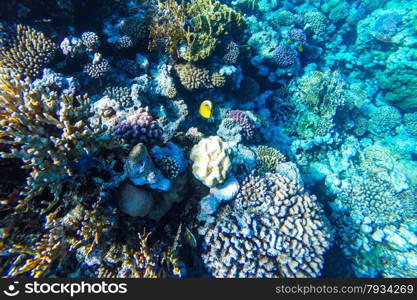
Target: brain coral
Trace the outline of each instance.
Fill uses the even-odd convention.
[[[231,162],[228,156],[230,150],[226,148],[225,144],[221,138],[217,136],[211,136],[211,137],[203,139],[191,149],[190,159],[194,162],[192,168],[194,176],[207,186],[212,187],[217,185],[223,183],[226,178],[227,172],[231,166]]]
[[[214,223],[206,223],[198,230],[204,237],[204,244],[205,250],[202,256],[204,262],[209,271],[216,277],[319,277],[323,264],[323,254],[328,248],[331,235],[322,209],[314,196],[305,193],[302,186],[289,178],[273,173],[267,173],[263,176],[256,176],[251,174],[244,179],[239,192],[235,199],[221,209],[217,215]]]

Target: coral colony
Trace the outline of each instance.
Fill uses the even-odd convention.
[[[0,273],[2,277],[301,277],[417,277],[417,1],[400,0],[189,0],[84,0],[28,1],[1,1],[0,7]]]

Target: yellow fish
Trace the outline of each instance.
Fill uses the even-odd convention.
[[[199,113],[201,116],[207,119],[210,119],[212,114],[212,108],[213,106],[211,101],[209,100],[205,100],[200,104]]]

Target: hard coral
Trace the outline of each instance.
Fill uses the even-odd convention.
[[[331,234],[321,207],[315,197],[304,192],[303,187],[294,181],[284,176],[272,173],[267,173],[263,176],[248,175],[243,181],[238,195],[217,214],[214,223],[206,223],[198,230],[204,237],[204,247],[203,260],[208,270],[216,277],[319,277],[324,262],[323,255],[329,247]]]
[[[231,162],[229,156],[230,151],[222,140],[222,139],[217,136],[212,136],[202,140],[191,149],[190,159],[194,162],[192,167],[194,176],[204,184],[209,187],[212,187],[217,185],[223,183],[226,178],[228,170],[231,166]]]
[[[175,70],[179,78],[182,85],[189,91],[206,88],[211,88],[213,87],[212,83],[212,79],[211,79],[209,70],[204,68],[198,67],[190,63],[186,64],[179,64],[175,65]]]
[[[254,123],[253,122],[245,112],[238,110],[232,110],[227,112],[225,117],[231,119],[242,128],[243,136],[247,141],[251,141],[254,139],[255,135],[255,130],[256,128]]]
[[[104,58],[102,58],[101,54],[97,53],[94,55],[94,59],[93,62],[86,64],[84,68],[85,73],[92,78],[96,79],[104,77],[108,72],[110,69],[110,64],[108,60]]]
[[[257,160],[260,166],[260,169],[266,171],[273,172],[276,168],[279,163],[285,162],[285,156],[279,151],[271,147],[267,146],[258,146],[255,151],[257,155]]]
[[[33,79],[41,75],[44,67],[51,61],[56,50],[56,46],[53,41],[49,39],[42,33],[28,26],[18,24],[16,30],[16,36],[12,38],[4,46],[0,48],[0,63],[1,73],[6,72],[11,72],[23,76],[27,76]]]
[[[297,53],[294,49],[287,45],[281,44],[275,49],[273,54],[276,64],[281,68],[286,68],[291,66],[295,64],[297,59]]]
[[[24,188],[20,193],[23,198],[16,208],[26,208],[34,197],[49,189],[55,200],[49,204],[49,208],[60,199],[64,179],[71,178],[76,175],[76,165],[84,157],[101,149],[111,148],[113,144],[108,142],[107,137],[98,129],[91,126],[88,120],[89,116],[89,100],[85,97],[76,97],[67,94],[59,95],[55,92],[49,94],[43,89],[32,89],[28,82],[6,77],[2,77],[0,81],[0,101],[2,108],[0,112],[1,121],[0,142],[9,145],[10,152],[1,152],[1,157],[22,159],[25,169],[31,170]]]
[[[177,1],[169,0],[163,2],[159,0],[153,15],[153,20],[150,31],[150,50],[156,49],[162,46],[175,59],[181,57],[190,62],[203,60],[211,56],[217,46],[219,39],[227,35],[237,36],[241,33],[244,26],[243,18],[231,8],[216,1],[193,0],[189,2],[184,1],[179,4]]]
[[[157,121],[148,113],[148,107],[140,108],[134,113],[128,116],[126,120],[121,121],[114,130],[114,134],[123,140],[127,144],[128,144],[132,147],[138,143],[141,142],[150,144],[154,144],[162,141],[162,130],[159,125]]]

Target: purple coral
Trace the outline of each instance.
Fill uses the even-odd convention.
[[[245,112],[238,110],[231,110],[226,113],[226,117],[231,119],[236,123],[242,128],[243,137],[248,141],[250,141],[254,139],[255,131],[255,125],[253,122]]]
[[[148,112],[148,107],[144,107],[146,108],[141,108],[133,114],[127,117],[127,119],[122,121],[116,125],[116,127],[114,131],[115,135],[122,139],[123,141],[131,146],[133,146],[140,142],[147,144],[155,144],[162,141],[162,136],[163,132],[160,126]]]
[[[292,28],[289,33],[289,37],[292,42],[294,42],[299,45],[303,45],[306,43],[307,37],[306,39],[306,34],[304,31],[304,30],[297,28]]]
[[[274,51],[273,56],[276,63],[280,68],[286,68],[291,66],[295,64],[297,59],[297,53],[294,49],[287,45],[283,44],[280,44]]]

